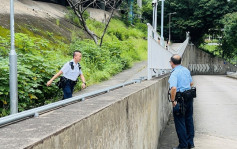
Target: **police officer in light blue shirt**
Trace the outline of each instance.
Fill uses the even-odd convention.
[[[193,113],[193,97],[189,95],[191,87],[193,84],[191,75],[189,70],[185,67],[181,66],[181,57],[178,55],[173,55],[170,60],[170,64],[173,69],[168,82],[169,82],[170,86],[170,93],[171,97],[170,97],[173,107],[173,113],[176,131],[179,139],[179,146],[172,149],[185,149],[194,148],[194,140],[193,142],[194,134]],[[181,105],[183,105],[184,109],[183,113],[180,112]],[[181,98],[178,98],[179,94]]]
[[[74,51],[73,54],[73,59],[65,64],[61,70],[56,74],[47,82],[47,86],[50,86],[54,79],[55,79],[61,75],[62,74],[65,81],[63,87],[62,86],[63,92],[64,94],[63,99],[71,98],[72,96],[73,90],[79,76],[82,81],[82,88],[84,89],[86,86],[86,81],[84,76],[81,70],[79,62],[81,61],[82,55],[80,51]]]

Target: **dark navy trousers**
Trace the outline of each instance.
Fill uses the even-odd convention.
[[[64,88],[63,86],[63,90],[64,96],[63,94],[63,99],[71,98],[72,96],[73,91],[74,87],[74,84],[70,83],[70,81],[66,81]]]
[[[177,105],[173,108],[173,113],[175,125],[176,130],[179,140],[179,146],[177,147],[183,148],[194,145],[194,140],[193,142],[194,136],[194,131],[193,114],[193,98],[191,98],[184,102],[185,109],[185,115],[179,114],[178,116],[174,111],[176,111],[178,107],[179,109],[179,104],[177,107]]]

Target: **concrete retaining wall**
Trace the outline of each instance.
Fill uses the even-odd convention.
[[[193,75],[216,75],[222,75],[229,71],[234,72],[236,72],[237,71],[237,67],[236,67],[231,64],[227,62],[223,59],[221,58],[215,57],[205,52],[200,50],[196,47],[193,45],[188,45],[182,57],[183,57],[182,65],[186,66],[190,70]]]
[[[64,107],[42,115],[37,118],[33,118],[26,120],[4,127],[0,129],[0,137],[1,141],[0,146],[1,149],[29,148],[36,149],[118,149],[157,149],[159,136],[165,127],[168,120],[168,116],[172,109],[171,105],[167,100],[168,76],[164,76],[161,78],[131,85],[87,100]]]

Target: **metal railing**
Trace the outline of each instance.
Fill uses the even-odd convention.
[[[157,76],[164,73],[167,73],[172,69],[169,62],[170,58],[173,54],[177,54],[181,56],[182,56],[188,44],[189,40],[189,36],[187,36],[186,40],[177,48],[179,49],[173,49],[169,46],[165,47],[160,44],[161,40],[159,35],[153,27],[148,23],[147,25],[148,27],[148,69],[148,80],[152,78],[153,74]]]
[[[160,36],[159,35],[153,27],[148,23],[147,25],[148,27],[148,64],[148,80],[152,78],[153,74],[154,75],[158,76],[159,75],[165,70],[171,69],[171,67],[169,63],[169,60],[172,55],[172,54],[170,51],[166,50],[166,48],[160,44],[162,39],[159,40]]]
[[[40,113],[41,113],[52,110],[71,103],[78,101],[82,101],[88,98],[103,94],[103,93],[107,93],[113,90],[124,87],[125,86],[137,83],[139,83],[144,80],[147,80],[147,77],[140,77],[139,79],[135,79],[129,82],[127,82],[110,87],[103,89],[95,91],[81,95],[70,98],[46,105],[36,108],[28,110],[18,113],[7,116],[0,118],[0,126],[6,125],[7,124],[12,123],[19,120],[24,119],[28,117],[38,117]]]

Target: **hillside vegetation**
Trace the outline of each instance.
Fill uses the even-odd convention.
[[[18,27],[23,29],[16,32],[15,37],[15,45],[18,58],[18,81],[19,111],[21,111],[36,107],[56,101],[60,99],[62,94],[61,90],[58,89],[55,84],[57,81],[56,79],[50,88],[46,86],[47,81],[56,73],[60,70],[64,63],[72,59],[72,54],[74,50],[81,50],[83,55],[81,63],[83,72],[86,78],[88,86],[108,79],[112,76],[132,66],[133,62],[145,60],[147,56],[147,42],[145,39],[146,33],[134,27],[128,27],[123,22],[118,19],[113,19],[104,38],[104,42],[102,47],[95,45],[93,41],[86,36],[82,30],[69,30],[71,33],[71,39],[66,38],[65,36],[36,27],[31,25],[23,24],[18,24]],[[0,25],[0,97],[0,115],[1,117],[9,114],[10,110],[9,88],[9,61],[10,37],[10,30]],[[86,19],[90,29],[98,33],[102,33],[102,28],[104,24],[91,19]],[[69,22],[73,20],[75,26],[80,26],[74,17],[68,14],[67,19]],[[55,19],[54,24],[60,28],[60,20]],[[76,90],[80,90],[80,82],[76,85]]]

